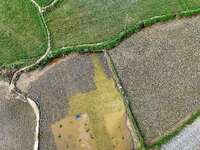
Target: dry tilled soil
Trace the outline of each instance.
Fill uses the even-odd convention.
[[[131,108],[141,130],[147,144],[151,144],[167,133],[174,130],[177,127],[187,118],[191,116],[192,112],[197,112],[200,108],[200,40],[200,16],[172,21],[165,24],[158,24],[151,27],[147,28],[136,34],[135,34],[120,44],[120,45],[109,52],[114,63],[120,79],[131,104]]]

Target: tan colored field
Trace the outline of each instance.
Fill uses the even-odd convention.
[[[94,78],[96,89],[89,92],[83,93],[79,93],[75,95],[70,98],[70,109],[68,115],[62,119],[56,122],[51,126],[54,136],[55,140],[58,150],[70,149],[89,150],[123,150],[131,150],[133,146],[131,136],[126,125],[126,119],[125,108],[121,96],[117,90],[114,83],[113,79],[108,79],[99,60],[97,56],[92,56],[92,60],[94,67],[95,73]]]

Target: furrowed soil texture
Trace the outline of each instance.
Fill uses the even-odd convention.
[[[131,135],[126,123],[127,123],[127,118],[125,108],[122,97],[116,88],[105,58],[103,54],[94,54],[88,55],[71,55],[61,60],[57,60],[42,70],[22,75],[17,85],[23,91],[27,92],[28,96],[29,96],[38,103],[41,113],[40,138],[40,149],[45,149],[52,150],[56,149],[61,150],[69,149],[76,150],[78,149],[83,150],[123,150],[131,150],[133,147]]]
[[[40,16],[39,17],[38,11],[31,2],[30,0],[2,0],[0,3],[0,68],[3,66],[7,66],[10,64],[14,63],[19,64],[24,62],[28,59],[35,58],[43,54],[47,46],[45,29],[42,23]]]
[[[0,119],[1,117],[0,126],[0,149],[3,150],[27,150],[32,149],[35,141],[34,142],[35,133],[36,121],[35,115],[32,109],[27,102],[23,102],[22,99],[9,98],[9,92],[8,83],[4,82],[5,81],[0,81]]]
[[[200,33],[200,16],[190,18],[178,20],[163,24],[159,24],[145,29],[126,40],[120,45],[109,52],[113,61],[124,88],[131,104],[131,108],[141,130],[147,144],[151,144],[170,131],[172,131],[184,121],[184,119],[190,116],[192,112],[197,112],[200,108],[200,75],[199,71],[200,67],[200,49],[199,51],[200,41],[199,37]]]
[[[180,4],[179,0],[150,0],[148,1],[140,0],[86,0],[63,0],[58,7],[52,11],[46,13],[46,17],[47,23],[52,34],[53,46],[57,48],[59,47],[76,45],[80,44],[95,43],[110,39],[111,37],[143,20],[152,17],[167,14],[175,13],[179,11],[183,10]]]

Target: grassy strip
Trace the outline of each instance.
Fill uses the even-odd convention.
[[[197,9],[185,11],[181,11],[179,15],[181,17],[189,17],[195,15],[200,14],[200,8]]]
[[[189,10],[189,9],[185,1],[186,0],[179,0],[179,2],[183,10]]]
[[[153,144],[149,145],[147,145],[148,150],[149,149],[154,148],[159,148],[164,144],[168,143],[171,139],[180,133],[180,131],[186,127],[187,126],[193,123],[200,115],[200,111],[196,111],[198,112],[191,113],[193,114],[180,126],[176,128],[176,130],[170,133],[169,133],[166,135],[162,137]]]
[[[137,139],[139,143],[136,143],[138,144],[134,147],[138,150],[145,150],[146,148],[146,147],[143,136],[141,133],[140,128],[138,126],[137,120],[135,118],[133,113],[132,113],[128,98],[128,97],[122,85],[118,74],[115,66],[113,61],[112,60],[110,55],[105,51],[106,58],[109,66],[111,69],[117,88],[124,100],[124,102],[128,116],[128,117],[131,121],[132,125],[132,129],[133,128],[136,135],[138,139]]]

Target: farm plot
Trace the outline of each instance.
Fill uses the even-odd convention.
[[[8,94],[9,90],[8,87],[8,83],[6,83],[2,81],[0,81],[0,119],[1,117],[0,126],[0,149],[3,150],[12,150],[16,149],[21,150],[25,150],[32,149],[35,141],[34,142],[35,133],[34,135],[36,123],[35,121],[36,119],[34,113],[28,103],[23,102],[18,99],[10,99]]]
[[[24,1],[14,0],[3,0],[0,4],[0,67],[5,66],[9,64],[16,63],[21,63],[27,59],[36,58],[44,53],[46,46],[47,46],[45,29],[44,28],[40,17],[37,10],[29,0]]]
[[[42,70],[37,70],[31,73],[23,74],[17,84],[17,87],[26,93],[34,100],[38,103],[41,114],[40,123],[40,149],[44,149],[53,150],[57,148],[59,150],[71,149],[92,150],[130,150],[133,148],[132,139],[128,128],[126,124],[127,118],[125,108],[122,97],[116,88],[105,58],[103,54],[86,54],[84,55],[70,55],[63,59],[57,60]]]
[[[184,121],[186,117],[190,116],[192,112],[197,112],[200,108],[200,76],[199,71],[200,65],[200,49],[199,51],[200,41],[199,37],[200,33],[200,16],[191,18],[173,21],[165,24],[156,25],[145,29],[126,40],[120,45],[109,52],[113,61],[125,91],[130,101],[132,111],[142,132],[142,134],[147,144],[151,144],[157,141],[167,133],[172,131]]]
[[[76,45],[80,44],[95,43],[110,39],[111,37],[124,30],[134,25],[140,21],[148,18],[161,15],[175,13],[182,10],[179,0],[153,0],[149,1],[145,0],[108,0],[63,0],[61,4],[57,8],[50,12],[46,13],[46,18],[48,26],[52,34],[52,38],[54,47],[59,48],[59,47]]]

